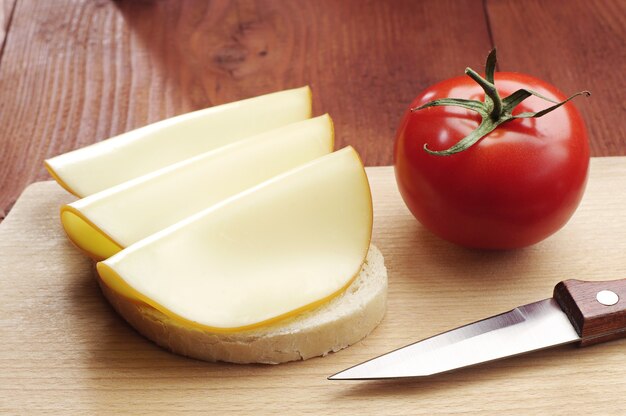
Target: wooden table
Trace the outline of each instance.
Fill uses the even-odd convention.
[[[45,158],[181,113],[277,90],[309,84],[314,92],[314,113],[330,112],[336,123],[338,148],[349,143],[357,148],[368,166],[391,164],[394,133],[403,110],[423,87],[448,77],[462,74],[467,65],[479,70],[489,49],[498,45],[501,70],[526,72],[551,82],[567,93],[589,88],[594,97],[576,101],[589,128],[592,156],[626,155],[626,125],[623,114],[626,97],[626,3],[622,0],[589,1],[585,0],[428,0],[386,1],[310,0],[216,1],[0,0],[0,220],[28,183],[48,178],[41,161]]]
[[[577,101],[590,133],[592,156],[626,156],[626,123],[624,119],[626,76],[626,2],[622,0],[389,0],[140,1],[136,0],[0,0],[0,221],[29,182],[50,179],[42,166],[43,159],[177,114],[282,89],[310,84],[314,92],[314,114],[331,113],[335,122],[338,148],[351,143],[369,166],[391,165],[395,128],[405,108],[421,89],[442,79],[461,74],[467,65],[479,70],[489,50],[497,44],[500,70],[525,72],[547,80],[567,93],[587,89],[593,92],[591,99]],[[37,409],[55,409],[64,415],[77,402],[93,405],[92,411],[128,411],[126,391],[143,362],[134,356],[138,348],[156,362],[163,360],[180,375],[179,381],[203,398],[206,392],[193,384],[222,369],[169,355],[136,336],[113,315],[88,279],[75,279],[78,288],[59,300],[76,304],[85,314],[65,317],[59,312],[54,325],[44,330],[31,357],[32,363],[49,356],[45,341],[64,325],[83,325],[93,312],[109,318],[99,326],[89,327],[95,344],[73,343],[77,351],[105,351],[88,357],[90,368],[109,369],[109,376],[82,375],[84,361],[73,363],[74,350],[60,351],[63,359],[42,362],[45,368],[58,366],[69,379],[47,379],[51,389],[33,393],[31,398]],[[342,410],[359,412],[361,404],[388,405],[391,414],[403,397],[432,394],[460,399],[448,406],[417,409],[424,414],[451,411],[472,413],[461,401],[476,373],[464,372],[461,379],[445,376],[428,383],[392,384],[353,388]],[[623,414],[623,376],[593,385],[563,369],[564,384],[553,383],[548,393],[542,384],[531,384],[548,367],[531,367],[535,356],[506,364],[523,370],[517,376],[528,380],[529,391],[517,391],[536,411],[561,408],[553,399],[577,391],[593,393],[597,403],[611,405],[611,399],[622,403],[616,413],[597,407],[597,414]],[[571,271],[585,270],[593,279],[623,277],[623,246],[597,245],[594,253],[612,260],[614,276],[600,276],[607,263],[588,265],[584,258],[588,248],[550,242],[545,246],[515,253],[522,260],[505,263],[512,267],[548,267],[536,258],[544,249],[570,247]],[[145,378],[138,379],[134,404],[145,410],[181,410],[176,388],[159,379],[160,372],[151,368]],[[489,313],[549,294],[550,283],[563,269],[556,267],[543,272],[542,285],[508,279],[493,291],[518,287],[515,296],[500,300]],[[497,395],[502,373],[488,366],[478,371],[485,385],[482,407],[514,415],[516,409],[503,407],[508,399]],[[590,200],[573,232],[582,235],[605,224],[598,215],[608,203],[618,216],[623,205],[612,205],[609,191],[603,198]],[[451,324],[483,317],[486,312],[470,306],[408,335],[412,339],[449,328]],[[9,367],[18,380],[28,380],[31,370],[19,362],[22,351],[6,350],[0,372]],[[14,233],[23,250],[59,250],[58,241],[28,240],[30,234]],[[263,370],[265,375],[298,368],[322,378],[326,373],[312,361]],[[389,264],[395,279],[421,262],[406,249],[406,256]],[[380,337],[361,343],[351,351],[365,359],[388,338]],[[154,385],[166,394],[162,402],[172,399],[169,407],[143,406]],[[593,356],[581,353],[569,357],[570,368],[594,368]],[[422,255],[443,262],[447,248],[440,241],[426,241],[436,249]],[[280,392],[269,385],[264,410],[278,409]],[[615,169],[623,176],[622,160],[603,159],[610,168],[602,178],[610,182]],[[624,365],[615,344],[602,349],[615,367]],[[354,362],[354,356],[336,354],[331,362],[336,369]],[[386,332],[394,329],[393,316],[407,306],[396,302],[390,308]],[[540,356],[556,368],[563,351],[549,351]],[[54,226],[39,208],[33,214],[44,231]],[[376,231],[387,251],[410,240],[385,241],[386,232]],[[7,324],[14,316],[0,316],[0,339],[7,339]],[[236,376],[251,376],[259,367],[237,367]],[[53,406],[56,389],[74,394]],[[19,399],[29,394],[28,386],[11,385]],[[455,250],[456,256],[474,265],[474,254]],[[27,339],[34,321],[24,318],[22,339]],[[48,216],[65,195],[57,195],[45,212]],[[612,228],[612,239],[624,241],[621,227]],[[498,272],[506,257],[495,257],[492,274]],[[593,195],[601,194],[606,182],[596,181]],[[225,380],[237,395],[239,378]],[[27,290],[3,288],[3,292],[22,296]],[[326,390],[312,390],[319,400],[328,399]],[[582,399],[570,402],[569,411],[583,405]],[[45,288],[58,288],[52,279],[44,279]],[[3,285],[20,275],[0,276]],[[92,390],[80,384],[79,380],[93,380]],[[33,267],[45,268],[42,260],[33,260]],[[565,233],[557,241],[575,241]],[[43,380],[45,369],[32,376]],[[612,190],[624,185],[614,181]],[[195,410],[212,409],[199,404]],[[77,414],[87,408],[74,406]],[[18,310],[25,315],[36,309]]]

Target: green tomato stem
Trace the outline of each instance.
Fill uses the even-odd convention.
[[[538,118],[558,108],[572,99],[581,95],[588,97],[592,94],[587,91],[581,91],[560,102],[555,101],[529,89],[520,89],[505,98],[501,98],[495,86],[494,75],[497,62],[495,47],[487,58],[485,71],[486,77],[484,78],[471,68],[466,68],[465,73],[482,87],[485,92],[485,101],[450,98],[437,99],[418,107],[410,109],[414,112],[427,108],[438,106],[459,106],[479,113],[482,118],[480,125],[471,133],[449,148],[441,151],[431,151],[425,143],[423,149],[430,154],[440,156],[449,156],[466,150],[495,129],[500,125],[513,119],[528,118]],[[532,95],[555,104],[541,111],[520,113],[514,116],[512,113],[515,107]]]

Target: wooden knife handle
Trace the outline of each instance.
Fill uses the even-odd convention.
[[[576,280],[568,280],[558,283],[554,290],[554,297],[567,315],[581,338],[580,346],[586,346],[623,337],[626,337],[626,279],[611,281],[591,282]]]

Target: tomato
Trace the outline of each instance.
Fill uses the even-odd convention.
[[[394,153],[395,174],[400,192],[409,209],[422,225],[441,238],[466,247],[494,249],[511,249],[531,245],[545,239],[566,224],[578,206],[585,190],[590,156],[586,128],[578,111],[570,102],[539,118],[514,119],[501,124],[466,150],[447,156],[430,154],[424,150],[424,145],[435,151],[447,149],[479,127],[482,117],[474,111],[456,106],[437,106],[406,112],[401,122],[396,139]],[[485,90],[469,77],[457,77],[440,82],[421,92],[411,104],[410,108],[421,106],[429,101],[448,97],[484,100]],[[553,86],[528,74],[495,72],[495,87],[502,98],[519,89],[531,89],[557,102],[567,98]],[[532,95],[519,104],[511,113],[536,112],[552,105],[547,101]]]

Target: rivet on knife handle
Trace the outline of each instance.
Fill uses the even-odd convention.
[[[586,346],[619,338],[626,337],[626,279],[601,282],[589,282],[577,280],[568,280],[558,283],[554,290],[554,297],[568,317],[576,330],[581,337],[580,346]]]

